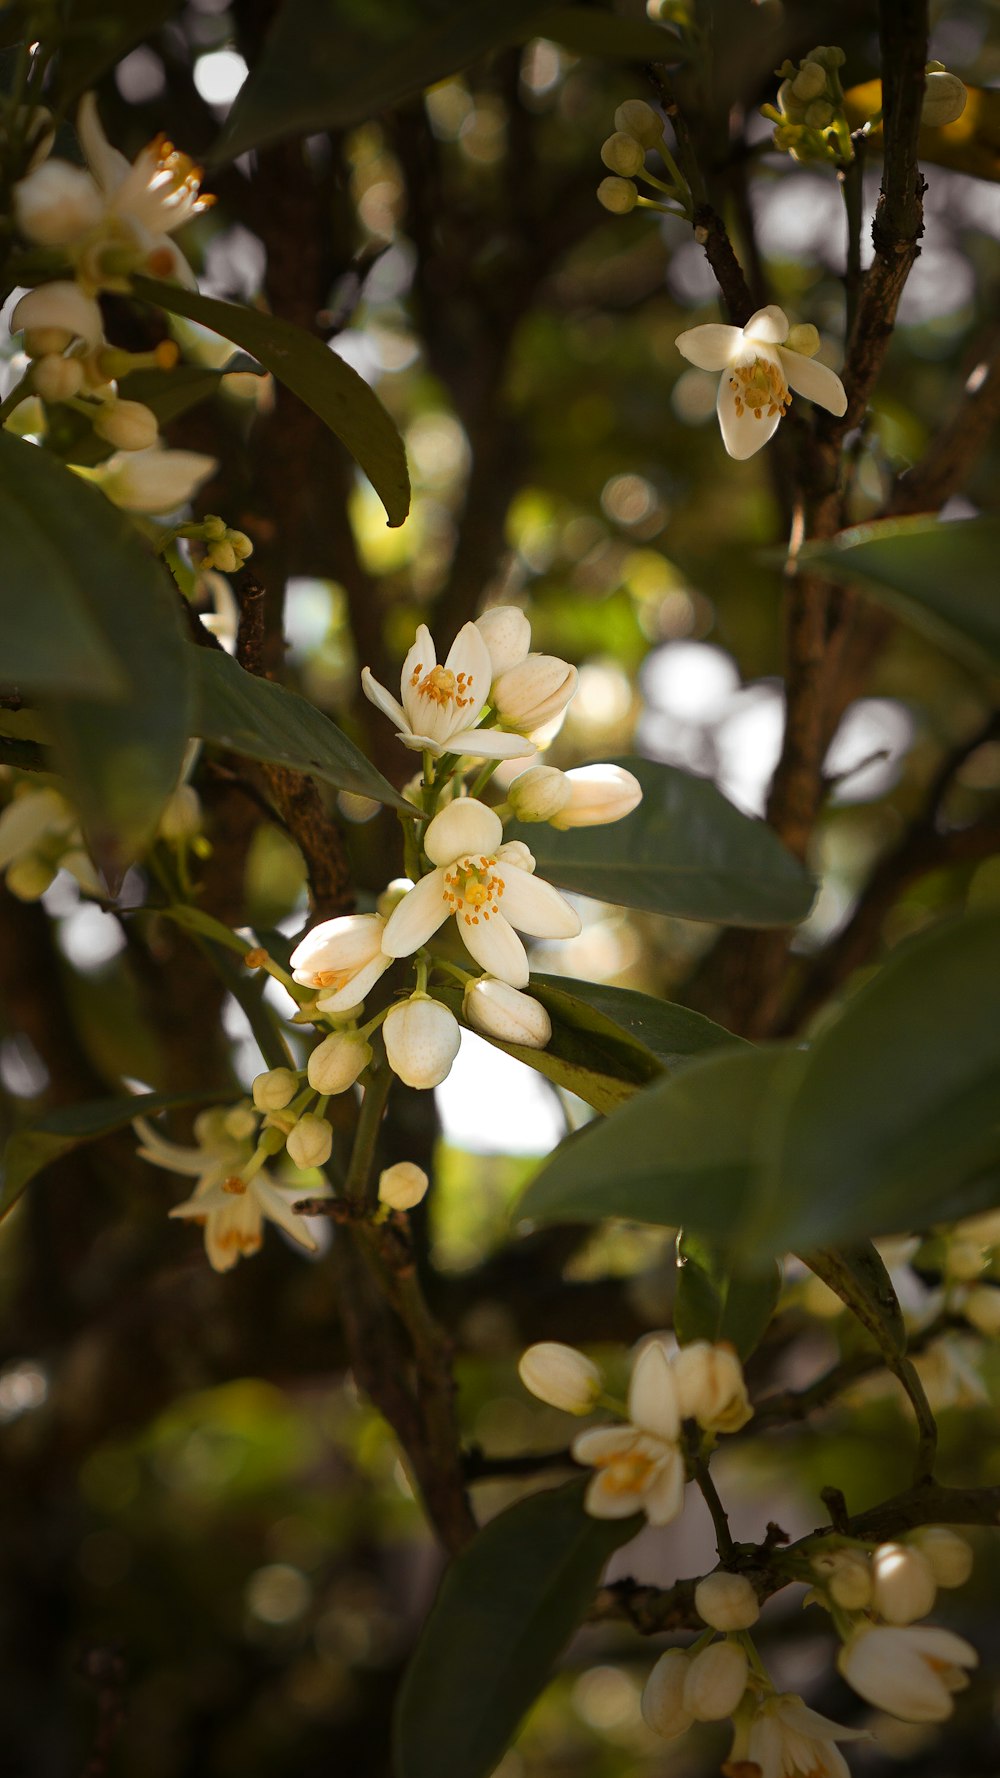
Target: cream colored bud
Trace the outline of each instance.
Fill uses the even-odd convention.
[[[298,1088],[298,1077],[291,1069],[278,1067],[258,1075],[252,1083],[252,1095],[255,1106],[262,1112],[270,1112],[284,1109],[295,1095]]]
[[[429,1187],[429,1179],[425,1171],[413,1162],[403,1162],[396,1163],[380,1173],[378,1193],[380,1202],[395,1211],[408,1211],[422,1201]]]
[[[890,1625],[907,1625],[928,1615],[933,1609],[937,1588],[932,1566],[927,1557],[913,1545],[886,1543],[875,1549],[872,1560],[873,1582],[872,1602],[875,1610]]]
[[[956,121],[964,112],[968,98],[967,89],[959,78],[945,69],[928,71],[921,111],[921,123],[931,127],[941,127]]]
[[[947,1241],[945,1253],[945,1269],[950,1278],[968,1282],[977,1279],[986,1268],[988,1255],[976,1240],[962,1236],[955,1236]]]
[[[556,1342],[540,1342],[529,1347],[522,1355],[518,1365],[519,1376],[525,1387],[540,1400],[562,1411],[581,1416],[590,1413],[602,1393],[603,1381],[601,1371],[586,1355],[567,1345]]]
[[[170,842],[176,843],[192,839],[201,831],[203,815],[200,797],[191,784],[180,784],[168,799],[161,815],[158,830],[160,837]]]
[[[809,128],[819,130],[826,129],[834,120],[834,110],[831,104],[824,100],[815,100],[807,106],[805,114],[805,123]]]
[[[552,1034],[551,1020],[544,1006],[532,996],[496,978],[484,976],[468,985],[463,998],[463,1015],[468,1023],[479,1031],[502,1041],[539,1049],[547,1046]]]
[[[646,148],[654,147],[661,141],[663,134],[663,122],[652,106],[642,100],[628,100],[617,108],[614,118],[616,131],[633,137]]]
[[[376,905],[377,913],[383,920],[387,920],[391,914],[414,885],[409,877],[393,878],[378,898]]]
[[[96,226],[104,214],[105,201],[95,181],[87,171],[61,159],[45,162],[13,187],[13,206],[15,222],[20,233],[33,243],[43,246],[61,246],[77,240]]]
[[[820,344],[820,336],[815,326],[810,323],[798,323],[791,328],[784,343],[787,348],[805,357],[813,357],[818,352]]]
[[[1000,1288],[994,1285],[983,1284],[975,1286],[967,1292],[963,1307],[965,1319],[982,1334],[990,1339],[1000,1335]]]
[[[391,1009],[383,1024],[383,1037],[390,1067],[405,1084],[421,1090],[437,1087],[447,1076],[460,1047],[461,1033],[458,1022],[448,1008],[428,996],[418,994]]]
[[[825,68],[815,61],[805,60],[792,81],[792,90],[797,98],[806,103],[816,99],[826,90],[827,76]]]
[[[327,1036],[310,1054],[307,1066],[307,1077],[311,1088],[325,1096],[335,1095],[346,1091],[355,1083],[372,1058],[371,1045],[359,1033],[339,1032]]]
[[[221,1121],[226,1134],[237,1140],[248,1139],[255,1134],[258,1122],[256,1111],[248,1104],[244,1102],[228,1108],[221,1108]]]
[[[846,60],[846,52],[838,46],[819,45],[814,48],[806,59],[820,64],[829,70],[834,70],[843,66]]]
[[[13,861],[7,868],[5,879],[7,890],[19,900],[29,902],[38,900],[50,886],[56,874],[56,869],[37,854],[25,854]]]
[[[729,1345],[697,1341],[679,1349],[671,1363],[682,1418],[694,1418],[703,1429],[722,1433],[738,1431],[753,1415],[748,1401],[741,1363],[735,1351]]]
[[[601,181],[597,189],[598,201],[605,209],[614,214],[628,214],[637,206],[639,194],[635,186],[630,180],[618,177],[607,177]]]
[[[30,290],[19,299],[12,312],[9,325],[12,333],[23,330],[25,349],[29,356],[38,357],[64,351],[77,338],[82,339],[89,348],[97,347],[102,338],[102,315],[98,303],[70,280],[57,280]]]
[[[239,560],[246,560],[252,555],[254,546],[252,541],[246,533],[235,529],[229,529],[227,536],[230,544]]]
[[[641,172],[645,164],[645,157],[643,147],[633,136],[617,131],[603,143],[600,157],[611,173],[627,177],[632,177]]]
[[[665,1739],[674,1739],[691,1727],[695,1717],[684,1705],[684,1691],[690,1660],[686,1652],[680,1649],[670,1649],[661,1655],[649,1674],[641,1699],[641,1713],[648,1727]]]
[[[551,824],[559,830],[616,822],[631,813],[642,800],[642,788],[637,778],[625,769],[609,764],[596,764],[572,769],[564,776],[569,792],[567,801],[551,819]]]
[[[824,1581],[827,1592],[834,1603],[846,1610],[863,1610],[872,1602],[873,1580],[871,1565],[867,1553],[861,1549],[840,1548],[823,1552],[813,1560],[812,1568]]]
[[[47,403],[63,402],[78,394],[84,382],[84,369],[79,359],[63,357],[55,353],[38,358],[32,367],[32,384],[39,396]]]
[[[539,728],[563,711],[575,693],[578,681],[577,669],[559,658],[540,654],[529,654],[521,664],[499,677],[492,687],[491,700],[504,726],[526,733]]]
[[[313,1113],[306,1113],[289,1133],[285,1144],[290,1158],[297,1167],[304,1170],[323,1166],[332,1153],[332,1130],[327,1120]]]
[[[930,1565],[937,1585],[942,1588],[957,1588],[965,1585],[971,1575],[974,1562],[973,1550],[967,1540],[945,1526],[925,1526],[915,1531],[910,1539]]]
[[[747,1629],[757,1621],[761,1613],[756,1593],[750,1582],[743,1576],[719,1570],[707,1576],[698,1583],[694,1597],[695,1607],[702,1620],[714,1629],[725,1632]]]
[[[488,609],[476,621],[476,626],[486,645],[490,658],[492,679],[525,661],[530,650],[531,632],[530,622],[522,610],[515,606],[499,606]]]
[[[684,1684],[683,1697],[684,1708],[698,1721],[718,1721],[733,1714],[745,1693],[749,1670],[748,1659],[743,1648],[737,1643],[726,1640],[714,1642],[691,1658]]]
[[[233,547],[226,539],[210,544],[204,559],[207,565],[223,573],[232,573],[236,571],[239,565],[239,560]]]
[[[93,427],[97,435],[120,450],[131,452],[145,450],[155,445],[158,437],[158,424],[153,411],[142,403],[126,400],[112,400],[100,409],[94,418]]]
[[[570,800],[571,790],[566,774],[556,768],[542,765],[532,767],[517,777],[509,787],[507,799],[517,819],[527,823],[548,822],[561,811]]]

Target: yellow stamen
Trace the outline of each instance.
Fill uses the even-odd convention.
[[[791,402],[791,397],[778,363],[757,357],[751,362],[733,367],[729,375],[729,384],[734,393],[736,414],[741,419],[745,411],[751,411],[756,419],[761,419],[766,406],[768,417],[784,414]]]
[[[463,709],[473,702],[472,690],[473,676],[463,672],[456,675],[448,669],[439,665],[434,667],[421,679],[424,663],[417,663],[410,676],[410,685],[417,689],[419,695],[427,697],[436,703],[443,705],[454,703],[458,709]]]
[[[241,1177],[234,1175],[226,1178],[222,1183],[222,1190],[234,1196],[243,1196],[247,1190],[247,1185]]]

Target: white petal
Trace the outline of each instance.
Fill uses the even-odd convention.
[[[610,1482],[606,1472],[600,1470],[593,1478],[587,1487],[584,1499],[585,1511],[592,1516],[608,1519],[617,1519],[630,1517],[643,1510],[644,1503],[641,1494],[635,1491],[625,1491]]]
[[[360,969],[339,989],[321,994],[317,1000],[317,1009],[324,1013],[338,1013],[362,1003],[382,974],[391,966],[392,958],[381,953]]]
[[[396,725],[405,729],[409,727],[403,708],[381,683],[375,679],[369,668],[365,666],[362,671],[361,678],[362,689],[366,698],[382,711]]]
[[[462,728],[473,728],[488,696],[492,675],[491,659],[485,640],[476,624],[470,621],[465,624],[456,637],[445,662],[446,668],[457,676],[462,673],[466,675],[468,690],[473,702],[462,713]]]
[[[741,415],[736,412],[736,391],[731,386],[728,376],[724,374],[720,381],[717,402],[717,411],[724,444],[728,455],[737,460],[746,460],[766,444],[776,430],[781,418],[780,412],[770,415],[762,411],[761,418],[757,419],[753,411],[744,406]]]
[[[378,957],[385,923],[378,914],[340,916],[318,923],[302,938],[289,959],[294,979],[307,986],[316,986],[315,975],[330,970],[357,969]]]
[[[742,331],[735,327],[717,323],[699,326],[681,333],[676,339],[675,344],[685,358],[702,370],[721,371],[732,362],[741,349],[743,342]]]
[[[847,397],[841,380],[831,369],[811,358],[779,346],[778,353],[787,383],[792,390],[823,407],[835,415],[841,416],[846,412]]]
[[[265,1216],[282,1228],[295,1242],[307,1250],[315,1252],[318,1245],[307,1225],[305,1218],[295,1212],[290,1201],[259,1174],[252,1183],[251,1187]],[[325,1193],[314,1193],[310,1190],[308,1194],[303,1191],[299,1196],[328,1195]]]
[[[76,131],[89,168],[105,195],[110,195],[122,184],[131,170],[131,165],[124,155],[111,145],[105,135],[98,115],[95,95],[90,91],[81,98],[76,117]]]
[[[656,1437],[670,1443],[678,1439],[680,1427],[680,1413],[671,1365],[663,1346],[653,1339],[640,1352],[633,1367],[628,1396],[629,1417],[635,1424]]]
[[[503,915],[492,915],[488,921],[480,915],[478,926],[460,917],[456,922],[459,932],[470,954],[486,971],[515,988],[524,988],[528,983],[530,975],[525,947]]]
[[[428,727],[426,708],[432,701],[419,696],[417,687],[437,664],[436,649],[427,625],[421,624],[417,629],[414,641],[404,660],[401,676],[401,702],[405,713],[404,726],[413,732],[422,731]]]
[[[771,344],[778,344],[787,338],[789,331],[789,322],[783,310],[776,305],[768,305],[753,314],[743,331],[746,338]]]
[[[790,1694],[779,1699],[775,1710],[782,1723],[804,1737],[822,1741],[850,1740],[869,1737],[866,1730],[848,1728],[826,1717],[806,1705],[800,1696]]]
[[[498,874],[502,876],[505,887],[501,905],[504,918],[521,932],[544,938],[568,938],[576,936],[581,930],[581,918],[560,893],[551,884],[504,861],[498,860]]]
[[[576,1435],[571,1446],[571,1454],[578,1463],[595,1464],[612,1460],[619,1455],[627,1455],[637,1441],[638,1435],[635,1428],[627,1425],[616,1425],[589,1428]]]
[[[661,1525],[669,1523],[678,1517],[684,1506],[685,1470],[679,1450],[675,1450],[669,1459],[657,1468],[651,1485],[647,1488],[642,1505],[650,1524]]]
[[[450,736],[446,748],[440,749],[468,757],[505,759],[526,758],[538,751],[536,743],[525,736],[504,732],[494,728],[464,729]]]
[[[382,942],[382,949],[388,957],[393,958],[410,955],[429,939],[443,923],[450,911],[445,898],[445,871],[439,866],[408,892],[394,910],[386,924]]]
[[[493,809],[474,798],[460,798],[445,806],[429,823],[424,840],[425,851],[433,864],[443,866],[469,855],[493,855],[502,841],[503,828],[501,820]]]
[[[207,1160],[205,1149],[192,1146],[182,1146],[166,1138],[145,1118],[139,1117],[133,1120],[133,1127],[141,1140],[140,1155],[162,1168],[196,1178],[204,1172]]]

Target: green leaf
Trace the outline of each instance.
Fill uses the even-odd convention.
[[[986,913],[942,924],[901,946],[817,1038],[784,1105],[780,1130],[757,1197],[751,1232],[760,1251],[787,1245],[801,1253],[874,1234],[911,1230],[967,1212],[970,1188],[1000,1162],[997,1080],[1000,1075],[1000,1035],[996,988],[1000,975],[1000,915]]]
[[[3,1154],[3,1179],[0,1188],[0,1219],[8,1213],[32,1179],[46,1167],[78,1146],[128,1126],[135,1117],[152,1115],[162,1110],[191,1107],[217,1102],[234,1096],[228,1088],[212,1091],[178,1093],[156,1092],[128,1095],[75,1105],[47,1113],[9,1137]]]
[[[604,1120],[593,1122],[561,1144],[533,1180],[517,1207],[517,1216],[540,1221],[595,1221],[616,1217],[702,1232],[732,1251],[742,1240],[760,1160],[771,1138],[769,1100],[780,1069],[799,1060],[791,1046],[747,1047],[706,1056],[638,1093]]]
[[[535,856],[540,874],[562,887],[612,903],[693,920],[752,927],[784,926],[798,922],[810,911],[815,886],[801,865],[784,849],[768,825],[739,812],[711,782],[673,767],[631,757],[617,761],[636,775],[643,787],[643,801],[633,813],[613,825],[560,832],[543,824],[511,824],[506,838],[523,840]]]
[[[409,510],[410,490],[404,446],[395,424],[367,383],[323,341],[292,323],[241,305],[220,301],[174,284],[137,276],[131,280],[135,296],[198,323],[241,346],[298,396],[338,437],[369,478],[384,505],[390,526],[401,525]],[[297,55],[300,69],[310,64],[302,59],[301,44]]]
[[[395,1778],[489,1778],[524,1715],[546,1683],[554,1663],[590,1605],[605,1564],[615,1550],[637,1533],[639,1520],[603,1521],[589,1517],[582,1509],[583,1484],[575,1482],[566,1487],[533,1495],[495,1517],[450,1566],[401,1687],[394,1724]]]
[[[997,562],[1000,551],[1000,516],[992,515],[945,523],[935,516],[877,521],[842,532],[827,544],[806,546],[800,559],[840,579],[861,581],[869,595],[934,641],[977,667],[1000,668],[1000,603],[996,592]]]
[[[104,71],[112,67],[136,45],[157,30],[164,21],[180,9],[179,0],[74,0],[65,10],[66,20],[60,34],[60,51],[55,80],[46,101],[56,109],[64,108],[88,89]]]
[[[902,1357],[906,1352],[907,1334],[902,1312],[889,1274],[876,1248],[869,1241],[841,1248],[815,1250],[802,1256],[804,1262],[839,1298],[887,1355]]]
[[[682,1346],[696,1340],[729,1341],[744,1361],[756,1349],[774,1313],[782,1285],[782,1270],[776,1261],[754,1272],[738,1268],[721,1248],[687,1229],[679,1236],[677,1246],[677,1278],[674,1307],[674,1330]]]
[[[689,51],[679,38],[650,20],[631,18],[590,5],[560,7],[538,20],[537,35],[559,43],[576,54],[590,56],[604,60],[613,59],[674,64],[689,59]]]
[[[192,731],[208,742],[246,756],[279,764],[316,776],[338,788],[360,794],[407,813],[417,813],[330,719],[299,695],[277,683],[247,673],[223,650],[188,644],[189,664],[195,688],[195,711]]]

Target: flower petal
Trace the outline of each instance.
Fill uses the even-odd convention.
[[[647,1488],[641,1504],[651,1525],[664,1525],[671,1522],[679,1516],[684,1507],[685,1473],[684,1464],[679,1449],[675,1449],[665,1461],[657,1466],[652,1482]]]
[[[76,117],[76,132],[89,169],[106,196],[112,195],[124,181],[131,170],[131,164],[124,155],[110,144],[100,122],[94,92],[87,92],[81,98]]]
[[[320,995],[316,1003],[319,1011],[325,1013],[339,1013],[362,1002],[393,960],[382,952],[361,968],[341,988]]]
[[[251,1187],[256,1196],[263,1215],[283,1229],[286,1234],[299,1245],[311,1252],[317,1251],[319,1245],[308,1227],[306,1219],[293,1210],[293,1202],[258,1173]],[[299,1196],[327,1196],[329,1192],[313,1191],[311,1187],[307,1195],[303,1190]]]
[[[745,337],[753,341],[758,341],[770,344],[778,344],[787,338],[789,331],[789,322],[783,310],[776,305],[768,305],[753,314],[743,330]]]
[[[680,1428],[680,1413],[671,1365],[663,1345],[657,1340],[651,1340],[640,1352],[634,1364],[629,1388],[628,1403],[630,1419],[640,1428],[669,1443],[678,1439]]]
[[[449,737],[447,747],[440,749],[468,757],[505,759],[526,758],[538,751],[536,743],[528,737],[491,728],[463,729]]]
[[[595,1464],[613,1460],[616,1456],[628,1454],[636,1442],[639,1435],[634,1427],[617,1424],[610,1426],[603,1426],[588,1428],[576,1435],[572,1442],[571,1453],[576,1462],[584,1464]]]
[[[502,907],[503,917],[519,931],[542,938],[568,938],[576,936],[581,931],[582,923],[576,911],[554,887],[543,879],[519,869],[514,865],[498,859],[497,870],[505,885]]]
[[[464,728],[474,727],[489,694],[492,675],[492,666],[489,651],[482,635],[475,622],[466,623],[458,633],[447,656],[445,667],[456,675],[465,673],[468,691],[472,701],[462,713]]]
[[[434,816],[427,829],[423,846],[432,864],[444,866],[470,854],[493,854],[501,843],[503,830],[502,822],[494,809],[474,798],[459,798],[448,804]]]
[[[458,930],[471,956],[489,973],[515,988],[523,988],[528,984],[530,975],[525,947],[503,915],[493,915],[487,920],[480,916],[478,925],[464,919],[457,921]]]
[[[198,1177],[204,1172],[208,1159],[206,1151],[199,1147],[180,1145],[166,1138],[145,1118],[139,1117],[133,1120],[133,1127],[140,1139],[141,1145],[138,1151],[141,1156],[164,1169],[192,1177]]]
[[[795,1694],[788,1694],[779,1698],[773,1709],[781,1722],[800,1735],[815,1740],[844,1741],[870,1737],[867,1730],[849,1728],[830,1719],[806,1705],[802,1698]]]
[[[720,381],[717,400],[717,413],[726,451],[732,458],[742,461],[754,455],[773,435],[780,421],[780,411],[770,415],[762,411],[760,420],[756,418],[754,412],[741,403],[742,411],[738,414],[736,404],[737,396],[728,376],[724,374]]]
[[[394,958],[410,955],[429,939],[443,923],[450,911],[445,898],[445,870],[439,866],[408,891],[389,917],[382,937],[382,948],[387,957]]]
[[[778,353],[787,383],[792,390],[826,409],[838,417],[846,413],[847,397],[841,380],[831,369],[813,359],[779,345]]]
[[[699,326],[681,333],[676,339],[675,344],[685,358],[702,370],[719,371],[727,367],[739,353],[743,342],[742,330],[718,322]]]
[[[369,668],[365,666],[362,671],[361,682],[364,695],[396,725],[405,729],[409,728],[406,716],[402,707],[380,682],[375,679]]]
[[[615,1519],[631,1517],[644,1509],[643,1497],[636,1491],[625,1491],[609,1479],[607,1472],[602,1470],[597,1473],[589,1483],[584,1496],[584,1508],[587,1513],[598,1518]]]

